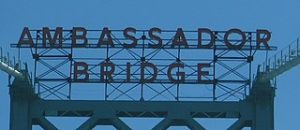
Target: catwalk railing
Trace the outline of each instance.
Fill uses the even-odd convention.
[[[300,55],[299,38],[297,38],[297,39],[293,41],[286,47],[271,57],[267,59],[268,60],[264,62],[262,66],[262,71],[265,72],[263,78],[265,80],[271,80],[276,79],[276,77],[285,72],[300,64]]]

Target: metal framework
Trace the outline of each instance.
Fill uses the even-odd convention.
[[[240,130],[245,127],[249,127],[253,130],[274,130],[274,115],[273,104],[275,93],[275,88],[270,86],[270,82],[261,81],[260,79],[255,80],[254,85],[251,90],[250,94],[246,99],[239,101],[224,101],[220,102],[202,101],[183,101],[179,102],[161,101],[97,101],[75,100],[46,100],[42,99],[34,92],[29,80],[28,76],[22,80],[15,79],[10,89],[11,101],[11,119],[10,130],[31,130],[33,125],[38,125],[47,130],[57,130],[57,128],[49,121],[45,118],[46,116],[65,117],[88,117],[90,118],[77,128],[79,130],[90,130],[99,125],[111,125],[120,130],[130,130],[131,128],[122,121],[119,117],[129,117],[134,118],[139,117],[150,118],[165,118],[153,128],[153,130],[164,130],[172,126],[186,126],[192,130],[205,130],[205,128],[195,121],[195,118],[234,118],[239,119],[228,128],[228,130]]]
[[[225,31],[214,31],[215,41],[214,45],[210,48],[198,48],[198,31],[183,31],[184,37],[188,43],[188,47],[184,46],[173,46],[172,43],[177,30],[162,30],[161,34],[163,46],[158,48],[149,48],[148,44],[155,44],[158,42],[146,36],[149,30],[137,30],[135,34],[137,38],[137,45],[133,48],[124,48],[124,43],[131,42],[123,36],[123,30],[112,30],[109,32],[115,45],[97,45],[98,37],[103,30],[86,30],[88,43],[83,49],[71,44],[72,34],[72,30],[63,30],[63,41],[61,46],[57,47],[48,45],[44,45],[43,36],[43,30],[30,30],[32,37],[35,41],[33,46],[21,46],[12,43],[12,47],[23,48],[31,48],[32,55],[35,60],[34,85],[38,94],[45,99],[72,99],[72,86],[80,83],[100,85],[103,96],[96,99],[99,100],[131,100],[135,101],[140,100],[160,100],[171,101],[190,100],[197,101],[206,100],[211,101],[240,100],[244,99],[249,92],[251,85],[251,63],[254,55],[257,50],[266,50],[266,47],[257,48],[255,38],[257,32],[244,32],[246,37],[246,43],[242,48],[238,49],[230,48],[224,43]],[[155,64],[158,72],[156,80],[149,83],[145,83],[140,80],[141,70],[140,64],[149,62]],[[80,80],[74,80],[74,63],[83,61],[88,64],[89,79],[84,81]],[[114,81],[100,80],[101,63],[115,63],[115,73],[113,76]],[[169,81],[167,75],[168,66],[173,63],[184,64],[184,69],[179,67],[173,72],[172,77],[180,78],[176,73],[185,72],[185,81],[176,83]],[[210,68],[206,68],[209,74],[204,76],[201,82],[198,81],[198,63],[204,63],[209,64]],[[130,73],[131,81],[129,82],[125,79],[127,72],[127,62],[131,63]],[[234,37],[228,40],[234,45],[240,44],[242,38]],[[152,69],[145,68],[145,78],[149,78],[153,73]],[[209,37],[202,36],[202,42],[210,42]],[[55,30],[49,30],[53,37]],[[271,47],[270,51],[277,48]],[[105,66],[106,70],[112,69]],[[82,88],[85,84],[80,84]]]
[[[97,48],[101,52],[88,52],[92,54],[104,54],[93,57],[76,58],[76,49],[67,43],[69,39],[70,35],[66,34],[64,40],[65,46],[58,48],[39,48],[39,44],[33,47],[32,51],[35,62],[35,71],[33,84],[31,78],[28,74],[27,70],[16,69],[15,71],[22,73],[23,78],[16,77],[10,86],[11,106],[10,130],[31,130],[33,125],[40,125],[43,129],[50,130],[55,130],[58,128],[45,118],[46,116],[63,117],[90,117],[76,129],[81,130],[90,130],[99,125],[111,125],[120,130],[130,130],[131,128],[119,118],[124,117],[165,118],[155,126],[152,130],[163,130],[167,129],[171,126],[186,126],[193,130],[205,130],[205,128],[194,119],[198,118],[219,118],[238,119],[227,130],[240,130],[248,126],[253,130],[274,130],[274,104],[275,88],[271,84],[269,78],[265,78],[269,71],[262,71],[258,69],[256,77],[252,82],[251,75],[251,62],[256,49],[252,42],[254,32],[247,32],[247,44],[242,50],[228,49],[221,45],[222,39],[217,41],[209,55],[205,55],[202,57],[211,57],[210,59],[203,59],[212,65],[212,74],[205,77],[210,82],[202,83],[197,83],[195,73],[196,70],[193,64],[204,60],[197,55],[194,59],[191,55],[185,56],[184,51],[190,51],[195,50],[202,54],[202,50],[192,46],[197,44],[194,38],[188,38],[190,49],[191,50],[179,47],[174,49],[167,49],[168,44],[162,48],[152,50],[145,48],[145,43],[151,41],[144,37],[146,30],[139,30],[141,38],[138,48],[132,49],[119,49],[115,50],[106,46]],[[151,84],[147,83],[142,83],[134,80],[134,74],[139,75],[139,71],[133,74],[133,83],[122,82],[122,80],[115,80],[115,82],[101,82],[92,78],[99,79],[97,70],[93,70],[102,62],[108,59],[117,63],[123,59],[130,60],[135,63],[139,63],[145,60],[153,61],[158,66],[159,72],[164,72],[165,62],[171,60],[166,63],[180,62],[184,62],[187,68],[186,75],[187,82],[174,84],[163,78],[166,75],[158,76],[158,81]],[[82,85],[82,83],[73,80],[74,73],[72,69],[64,69],[74,67],[74,62],[78,60],[91,60],[89,72],[95,75],[83,83],[102,84],[104,97],[94,100],[88,100],[74,99],[73,88],[77,84]],[[207,96],[197,91],[195,96],[189,96],[185,97],[183,93],[188,86],[205,88],[205,85],[209,85],[210,92]],[[32,34],[35,34],[36,43],[40,43],[39,34],[42,30],[32,30]],[[123,51],[127,53],[126,58],[122,57],[118,59],[117,54]],[[120,43],[124,43],[115,33],[114,38],[115,43]],[[187,37],[192,36],[195,31],[186,31]],[[222,31],[214,32],[219,38],[223,36]],[[166,35],[172,34],[176,31],[166,31]],[[120,68],[125,67],[121,64],[117,64],[116,68]],[[159,96],[169,92],[170,97],[164,96]],[[134,88],[139,88],[137,92],[131,93]],[[125,74],[120,69],[118,76]],[[11,47],[21,47],[13,43]],[[112,34],[119,31],[121,30],[112,30]],[[88,48],[93,48],[93,44],[89,44]],[[156,55],[161,59],[156,61],[155,56]],[[102,30],[88,30],[93,32]],[[159,90],[156,90],[158,87],[163,87]],[[137,70],[138,66],[132,68]],[[165,39],[165,41],[170,41],[170,39]],[[128,86],[126,90],[123,86]],[[133,54],[139,52],[139,55]],[[165,52],[162,54],[155,53]],[[266,48],[259,48],[262,50]]]

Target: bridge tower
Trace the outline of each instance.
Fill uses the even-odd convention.
[[[195,120],[198,118],[208,118],[219,119],[217,118],[238,119],[228,128],[223,128],[230,130],[241,130],[247,127],[253,130],[274,130],[274,107],[275,87],[273,82],[275,77],[295,66],[298,54],[290,56],[289,60],[277,62],[275,66],[271,67],[270,62],[262,68],[258,67],[257,73],[252,82],[251,65],[256,46],[251,44],[253,36],[256,32],[246,32],[248,45],[243,49],[238,50],[234,49],[225,49],[225,46],[215,44],[212,50],[212,60],[207,60],[207,63],[213,67],[207,69],[214,74],[203,75],[204,80],[199,82],[197,66],[190,65],[201,61],[201,59],[189,59],[185,57],[184,51],[193,51],[193,39],[189,39],[189,49],[180,46],[169,50],[167,48],[172,46],[167,44],[165,46],[152,51],[146,49],[145,45],[149,39],[145,35],[149,30],[144,30],[136,31],[141,35],[136,48],[140,50],[140,54],[135,54],[139,50],[123,49],[119,44],[115,44],[115,48],[119,48],[117,51],[110,48],[108,44],[101,48],[103,52],[91,52],[94,54],[101,54],[102,58],[88,57],[80,58],[76,57],[76,48],[68,43],[74,30],[63,30],[72,34],[65,34],[63,38],[64,44],[56,48],[42,46],[41,37],[43,30],[29,30],[35,35],[36,43],[32,46],[18,46],[18,44],[12,44],[12,47],[24,48],[31,48],[33,53],[32,55],[35,61],[35,73],[33,77],[29,77],[27,67],[23,69],[9,65],[5,61],[1,60],[0,69],[15,77],[10,87],[11,107],[10,130],[31,130],[33,125],[38,125],[47,130],[55,130],[58,128],[44,117],[88,117],[88,119],[76,129],[81,130],[90,130],[94,128],[98,125],[110,125],[121,130],[132,130],[121,118],[125,117],[130,118],[164,118],[154,127],[145,129],[161,130],[165,130],[172,126],[186,126],[192,130],[205,130],[205,127]],[[169,59],[166,57],[159,59],[152,58],[161,51],[166,53],[158,55],[160,57],[166,54],[170,54],[173,60],[171,63],[178,63],[185,62],[185,67],[191,69],[186,71],[186,82],[171,83],[165,78],[158,75],[156,81],[149,83],[144,82],[135,78],[135,74],[140,75],[139,71],[133,72],[135,69],[139,68],[137,64],[132,64],[131,73],[132,78],[130,82],[124,81],[127,74],[123,71],[128,71],[128,64],[117,63],[119,60],[135,61],[142,63],[151,61],[156,63],[160,72],[164,71],[169,66],[159,61]],[[73,95],[73,85],[79,83],[102,84],[103,90],[103,95],[102,99],[94,100],[80,99]],[[108,76],[104,77],[104,81],[97,80],[99,73],[96,73],[93,69],[98,66],[100,68],[95,71],[101,72],[101,63],[116,63],[115,69],[125,67],[119,71],[111,82]],[[203,84],[211,86],[210,96],[205,96],[189,91],[190,94],[196,94],[196,96],[187,96],[184,92],[186,87],[199,85]],[[115,30],[110,32],[114,42],[120,41],[123,39],[118,37],[119,30]],[[119,52],[125,50],[132,58],[114,58]],[[90,73],[88,80],[86,74],[82,73],[78,75],[77,79],[74,78],[76,68],[82,72],[86,69]],[[221,39],[225,34],[221,31],[215,31],[216,39]],[[104,66],[102,71],[108,72],[114,67],[110,66]],[[89,60],[104,61],[93,63],[94,62],[85,63],[80,61]],[[96,45],[90,44],[84,48],[100,48]],[[145,69],[146,77],[154,73],[149,70]],[[181,66],[176,66],[177,73],[182,71]],[[178,34],[178,31],[166,31],[166,33]],[[245,72],[245,69],[238,70],[245,65],[249,71]],[[87,30],[87,32],[95,32],[104,30]],[[74,67],[77,63],[81,63],[79,68]],[[189,33],[196,33],[192,31],[186,31],[186,36]],[[229,61],[234,61],[239,63],[230,64]],[[51,34],[57,33],[54,30],[50,30]],[[166,40],[175,40],[176,36]],[[155,94],[148,94],[149,89]],[[177,77],[179,79],[181,75],[170,75]],[[233,53],[241,54],[235,57]],[[154,88],[157,86],[163,87],[160,89]],[[129,93],[138,87],[134,93]],[[216,40],[221,43],[225,42],[221,40]],[[259,48],[264,51],[267,48]],[[45,67],[41,70],[41,64]],[[123,79],[117,77],[120,74]],[[162,76],[167,76],[167,74],[162,74]],[[283,60],[282,56],[279,60]],[[179,37],[179,40],[184,37]]]

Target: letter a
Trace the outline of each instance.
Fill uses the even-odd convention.
[[[23,45],[30,45],[28,46],[33,47],[34,44],[33,41],[32,37],[28,28],[29,27],[24,27],[23,31],[22,32],[21,36],[18,42],[18,45],[17,46],[19,47]]]

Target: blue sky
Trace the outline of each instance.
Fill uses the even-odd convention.
[[[270,44],[278,47],[279,49],[284,47],[299,36],[300,32],[300,16],[299,12],[300,6],[300,1],[296,0],[228,0],[224,1],[212,0],[191,0],[187,1],[179,0],[153,0],[149,1],[135,0],[126,1],[108,0],[92,0],[84,2],[79,0],[69,1],[54,0],[50,1],[36,0],[26,1],[28,0],[0,0],[0,45],[4,50],[15,54],[16,50],[10,49],[9,44],[17,41],[23,28],[27,26],[33,29],[40,29],[43,27],[56,27],[60,26],[69,29],[75,26],[82,26],[91,29],[100,29],[106,26],[115,29],[122,29],[131,26],[141,29],[148,29],[152,27],[159,27],[163,29],[175,29],[179,27],[190,30],[205,27],[214,30],[227,30],[231,28],[238,28],[249,31],[254,31],[260,28],[272,31],[272,39]],[[300,68],[298,67],[285,73],[278,78],[278,87],[275,100],[275,128],[278,130],[295,130],[300,129],[300,125],[297,119],[300,115],[300,101],[299,103],[300,95],[299,81]],[[0,122],[1,120],[0,129],[8,129],[9,113],[9,98],[7,84],[7,75],[1,71],[0,76],[1,80],[0,95]],[[29,62],[31,58],[22,57],[22,60]],[[259,59],[255,59],[257,63],[264,62]]]

